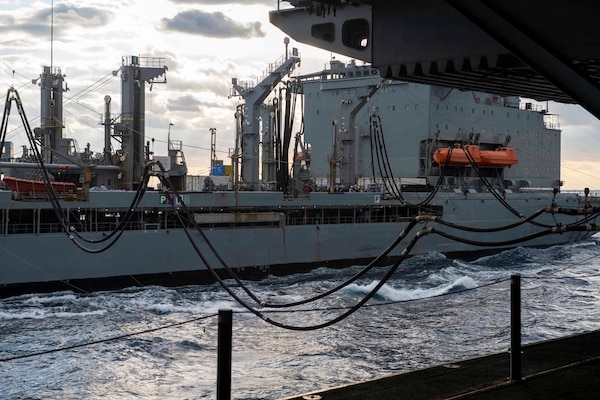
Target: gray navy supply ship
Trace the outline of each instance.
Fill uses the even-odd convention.
[[[3,189],[0,194],[0,292],[3,297],[30,292],[62,290],[88,291],[149,284],[180,285],[201,283],[235,274],[243,278],[286,274],[321,266],[348,266],[376,261],[385,266],[408,255],[435,252],[458,256],[496,251],[517,246],[544,246],[581,241],[596,232],[597,211],[587,193],[561,193],[559,117],[513,97],[381,79],[371,66],[332,60],[325,70],[305,75],[292,75],[301,58],[296,49],[288,51],[286,41],[286,54],[253,83],[233,82],[231,95],[240,98],[235,114],[235,147],[229,164],[212,154],[210,177],[188,176],[182,142],[168,138],[168,157],[154,157],[144,134],[144,98],[146,85],[167,82],[164,58],[124,57],[119,73],[122,83],[122,111],[116,116],[111,113],[111,97],[105,96],[104,151],[77,150],[76,141],[63,135],[62,97],[65,84],[60,70],[46,67],[40,77],[41,97],[41,127],[30,128],[17,90],[8,89],[1,133]],[[5,137],[12,107],[17,108],[30,143],[19,157]],[[152,175],[162,183],[153,190],[146,185]]]

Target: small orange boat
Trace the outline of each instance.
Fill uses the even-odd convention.
[[[480,151],[481,160],[479,164],[481,167],[496,168],[508,167],[514,165],[518,163],[517,150],[514,148],[505,147],[501,147],[494,150],[484,150]]]
[[[25,179],[5,176],[3,180],[10,190],[16,193],[47,193],[47,189],[44,181]],[[62,193],[76,190],[76,185],[71,182],[58,182],[54,181],[50,182],[56,193]]]
[[[449,146],[444,148],[438,148],[433,155],[433,160],[440,165],[459,166],[467,166],[471,165],[471,160],[467,155],[464,148],[459,147],[453,148],[451,152]],[[475,145],[466,145],[466,149],[473,160],[478,164],[481,162],[481,159],[479,146]]]

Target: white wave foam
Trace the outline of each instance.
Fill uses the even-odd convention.
[[[106,314],[105,310],[78,312],[55,311],[42,309],[30,309],[23,311],[0,311],[0,320],[11,320],[34,319],[38,319],[38,320],[50,318],[68,318],[88,316],[97,316]]]
[[[38,295],[25,299],[23,303],[26,305],[35,305],[53,303],[62,302],[60,303],[73,302],[77,300],[77,296],[73,293],[64,294],[41,296]]]
[[[467,276],[457,278],[453,282],[429,288],[397,289],[385,283],[377,293],[377,297],[389,301],[403,301],[433,297],[464,289],[469,289],[477,287],[477,283],[471,278]],[[367,285],[350,284],[346,290],[354,294],[358,294],[365,295],[369,293],[374,289],[378,282],[375,281]]]

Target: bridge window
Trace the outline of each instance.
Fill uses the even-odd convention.
[[[369,35],[369,22],[365,19],[354,19],[345,21],[342,27],[342,43],[346,46],[356,49],[361,50],[365,49],[368,45]]]
[[[311,30],[311,35],[316,38],[324,40],[329,42],[333,42],[335,38],[334,29],[334,23],[324,23],[322,24],[318,24],[312,25]]]

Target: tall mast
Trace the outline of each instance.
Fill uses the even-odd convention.
[[[50,71],[52,71],[53,65],[53,19],[54,13],[53,4],[53,0],[52,0],[51,5],[51,49],[50,60],[51,58],[50,67]]]
[[[122,179],[122,188],[127,189],[135,189],[141,180],[143,167],[146,161],[144,152],[145,136],[145,93],[146,83],[152,85],[156,83],[166,83],[166,71],[165,58],[151,57],[128,56],[122,58],[121,75],[121,86],[122,106],[121,121],[114,135],[119,137],[122,144],[123,159],[122,164],[124,171]],[[162,76],[163,80],[156,80]],[[171,144],[168,149],[171,151]]]

